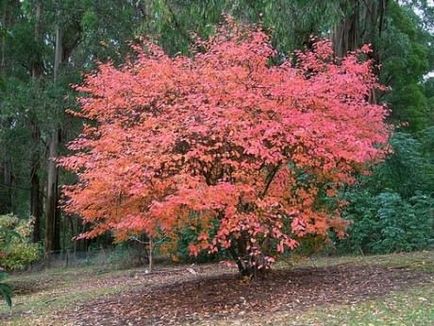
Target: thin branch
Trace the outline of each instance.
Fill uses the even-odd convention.
[[[265,197],[266,193],[267,193],[270,186],[274,178],[281,166],[282,165],[276,165],[267,176],[265,182],[265,187],[263,191],[260,196],[261,198]]]

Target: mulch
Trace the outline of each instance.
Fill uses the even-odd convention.
[[[352,304],[365,300],[382,296],[390,292],[433,281],[433,275],[404,268],[388,268],[377,266],[358,266],[350,264],[321,268],[305,268],[271,271],[265,278],[247,281],[240,279],[234,270],[230,271],[218,265],[210,265],[195,267],[196,274],[185,270],[165,270],[150,274],[143,274],[130,275],[136,279],[143,278],[143,285],[119,295],[97,300],[78,306],[73,310],[61,312],[55,319],[69,325],[212,325],[215,320],[222,322],[246,317],[255,319],[279,312],[298,311],[312,307],[330,304]]]

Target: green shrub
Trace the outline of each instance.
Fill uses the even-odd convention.
[[[12,305],[12,299],[11,301],[12,293],[12,288],[7,284],[3,282],[7,275],[4,271],[0,271],[0,294],[6,302],[9,307],[13,306]]]
[[[30,243],[30,237],[32,230],[31,222],[22,220],[12,215],[0,215],[0,267],[6,270],[22,269],[29,264],[39,259],[40,255],[40,248],[38,244]]]
[[[396,132],[391,140],[393,152],[383,164],[376,166],[371,176],[367,177],[360,176],[358,185],[347,190],[344,195],[346,200],[350,203],[345,212],[345,217],[353,222],[348,231],[349,237],[342,241],[337,241],[337,249],[342,252],[388,253],[390,252],[418,250],[428,248],[433,245],[434,231],[434,126],[420,132],[416,135],[400,132]]]
[[[189,252],[189,244],[197,242],[197,239],[200,233],[200,229],[188,226],[178,231],[178,234],[174,245],[173,246],[174,250],[168,252],[172,254],[172,258],[176,256],[176,260],[186,263],[193,263],[191,262],[202,263],[210,262],[214,261],[223,254],[222,252],[215,254],[209,254],[205,251],[201,251],[197,257],[191,256]]]
[[[348,231],[349,237],[337,243],[337,247],[342,251],[348,252],[381,253],[399,252],[425,249],[434,244],[434,199],[430,196],[419,194],[412,197],[408,200],[403,200],[399,194],[392,192],[384,192],[374,196],[371,195],[367,192],[357,192],[352,195],[352,203],[346,211],[346,218],[353,222]]]

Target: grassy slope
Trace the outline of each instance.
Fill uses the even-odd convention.
[[[333,305],[318,307],[304,311],[297,315],[284,313],[273,316],[267,320],[253,321],[252,324],[265,325],[361,325],[365,326],[376,325],[413,325],[422,326],[434,325],[434,288],[431,284],[430,286],[422,286],[405,291],[394,292],[380,299],[369,300],[353,305]],[[238,322],[234,320],[234,325]]]
[[[17,294],[13,297],[13,307],[10,312],[4,303],[0,308],[0,321],[3,314],[11,313],[12,318],[6,323],[12,325],[48,325],[50,322],[50,315],[55,313],[63,309],[72,309],[76,304],[108,296],[140,286],[139,281],[136,282],[134,278],[130,278],[129,283],[121,282],[117,282],[118,277],[123,277],[131,275],[135,270],[121,271],[109,271],[92,266],[92,267],[64,269],[52,269],[37,273],[33,273],[11,276],[8,281],[13,287],[19,289]]]
[[[42,272],[10,276],[9,283],[22,291],[15,295],[11,318],[5,323],[11,325],[49,325],[51,321],[50,317],[64,309],[74,309],[77,304],[108,296],[128,290],[146,286],[141,279],[133,277],[139,270],[110,271],[96,267],[85,267],[87,268],[53,269]],[[247,316],[239,320],[233,320],[232,324],[242,324],[303,325],[434,325],[434,284],[421,285],[405,291],[393,292],[382,298],[371,299],[352,305],[326,305],[307,309],[296,314],[280,313],[274,314],[265,320],[249,320]],[[376,256],[324,258],[299,261],[296,266],[310,267],[329,266],[343,264],[349,264],[360,266],[380,265],[390,267],[406,268],[434,273],[434,251]],[[7,306],[3,303],[0,307],[0,322],[9,313]],[[223,325],[228,322],[215,320],[216,324]]]
[[[434,283],[420,286],[403,291],[395,291],[382,298],[378,298],[351,305],[334,305],[320,306],[303,311],[298,314],[277,313],[266,320],[250,320],[248,324],[255,325],[320,325],[337,325],[341,326],[348,325],[359,325],[368,326],[375,325],[426,326],[434,325]],[[307,266],[327,266],[343,264],[350,264],[364,266],[377,265],[396,268],[405,268],[422,271],[434,274],[434,251],[429,251],[411,253],[368,256],[361,257],[350,256],[327,258],[302,262],[298,265]],[[247,320],[234,320],[233,324],[244,324]],[[223,322],[218,324],[224,326]]]

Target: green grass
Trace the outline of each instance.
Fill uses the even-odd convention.
[[[51,317],[64,310],[73,310],[78,304],[110,296],[149,285],[145,279],[133,277],[142,269],[136,269],[116,271],[94,267],[82,267],[65,269],[52,269],[41,272],[19,274],[10,276],[6,281],[19,291],[13,298],[14,305],[11,312],[4,303],[0,305],[0,325],[45,325],[54,323]],[[232,320],[232,324],[273,325],[421,325],[434,325],[434,283],[411,287],[404,291],[397,291],[380,298],[368,298],[364,301],[349,305],[335,304],[313,307],[295,312],[288,312],[276,313],[268,318],[260,320],[249,320],[247,316],[239,320]],[[315,267],[334,266],[344,264],[351,264],[355,266],[365,266],[380,265],[385,267],[406,269],[434,273],[434,251],[425,251],[412,253],[369,256],[351,256],[304,259],[295,263],[295,267]],[[222,325],[228,322],[215,320],[215,324]],[[278,268],[284,268],[286,264],[281,262]]]
[[[419,251],[421,252],[403,253],[397,253],[385,255],[352,256],[351,255],[334,257],[319,257],[292,259],[278,263],[279,267],[285,268],[289,265],[297,267],[319,267],[334,266],[344,264],[348,264],[364,266],[374,265],[395,268],[405,268],[432,273],[434,273],[434,251]]]
[[[352,305],[332,305],[317,307],[295,313],[283,313],[272,316],[266,320],[262,320],[250,321],[252,325],[326,325],[337,325],[341,326],[348,325],[359,325],[363,326],[380,325],[397,325],[401,326],[405,325],[426,326],[434,325],[434,287],[431,285],[426,285],[404,291],[393,292],[382,298],[366,301]],[[234,325],[238,322],[234,320]]]
[[[138,270],[111,271],[94,267],[83,267],[77,268],[64,269],[60,268],[47,270],[42,272],[13,275],[6,280],[10,284],[19,292],[13,298],[13,307],[11,310],[4,304],[0,306],[0,321],[3,316],[10,315],[5,324],[16,325],[44,325],[50,318],[51,313],[65,309],[72,309],[78,304],[112,295],[126,291],[140,285],[131,278],[129,276]],[[132,280],[127,283],[117,282],[117,278],[126,277]]]

